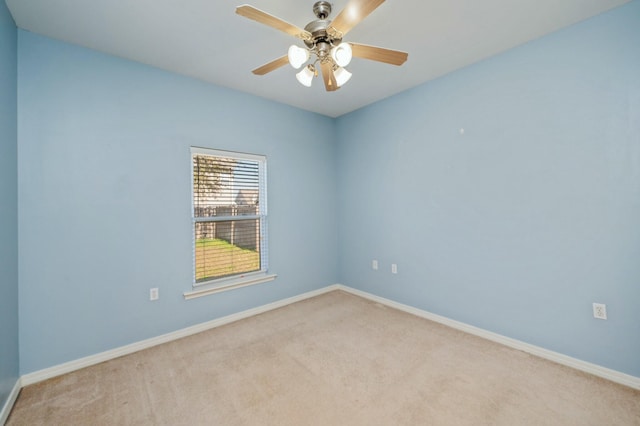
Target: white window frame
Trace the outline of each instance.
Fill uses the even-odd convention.
[[[190,160],[191,213],[192,219],[191,233],[192,237],[192,290],[184,293],[185,300],[229,290],[262,283],[274,280],[277,275],[269,274],[268,263],[267,200],[267,156],[195,147],[191,147]],[[195,216],[195,197],[193,185],[193,159],[195,155],[205,155],[228,158],[244,161],[248,160],[257,162],[259,167],[259,214],[252,216],[242,216],[242,219],[258,219],[260,223],[260,270],[248,273],[237,274],[232,276],[213,279],[201,282],[196,282],[195,260],[195,223],[211,221],[205,218],[199,218]]]

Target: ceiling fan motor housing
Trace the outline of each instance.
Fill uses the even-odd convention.
[[[325,20],[315,20],[306,25],[304,29],[310,33],[311,35],[310,39],[304,40],[307,47],[312,48],[319,42],[324,41],[329,41],[329,36],[327,32],[327,29],[331,21]]]

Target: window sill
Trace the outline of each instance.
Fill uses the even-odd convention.
[[[278,276],[275,274],[271,274],[269,275],[261,275],[256,277],[246,278],[242,280],[237,280],[226,284],[218,285],[214,287],[194,289],[194,290],[183,293],[185,300],[188,300],[205,296],[226,291],[272,281]]]

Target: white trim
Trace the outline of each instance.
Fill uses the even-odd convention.
[[[222,278],[213,279],[196,283],[192,285],[192,291],[199,287],[208,289],[218,287],[224,287],[230,285],[253,281],[257,279],[274,276],[274,278],[278,275],[274,274],[269,275],[262,271],[255,271]]]
[[[274,302],[213,320],[192,326],[159,336],[151,338],[117,348],[61,364],[23,375],[21,379],[21,385],[26,386],[106,361],[188,336],[240,320],[310,298],[338,289],[335,285],[333,285]]]
[[[341,290],[432,321],[484,338],[581,371],[636,389],[640,390],[640,378],[571,357],[533,345],[432,313],[359,290],[339,284],[336,284],[237,313],[131,344],[24,375],[17,382],[8,401],[1,414],[5,416],[5,410],[14,403],[20,388],[32,384],[141,350],[217,327],[336,290]]]
[[[263,283],[275,280],[277,276],[275,273],[271,275],[264,275],[254,278],[245,278],[239,281],[237,279],[228,283],[214,287],[202,288],[183,293],[185,300],[188,300],[221,292],[239,288]]]
[[[343,285],[337,284],[332,287],[385,305],[456,329],[512,348],[517,349],[548,360],[633,388],[640,390],[640,378],[578,359],[540,347],[457,321],[410,306]]]
[[[202,217],[197,217],[192,220],[196,223],[220,222],[231,221],[257,220],[259,220],[263,216],[259,215],[239,215],[237,216],[224,216]]]
[[[4,425],[8,419],[9,416],[21,389],[23,385],[21,378],[18,378],[11,391],[4,405],[0,411],[0,425]]]
[[[190,151],[192,155],[205,155],[221,157],[233,159],[247,160],[261,162],[262,161],[266,162],[267,158],[266,155],[255,154],[240,152],[223,150],[207,148],[191,146]]]

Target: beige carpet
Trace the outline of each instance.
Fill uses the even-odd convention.
[[[8,421],[11,425],[425,425],[640,425],[640,392],[535,357],[363,299],[340,291],[334,291],[296,304],[52,379],[23,389]]]

